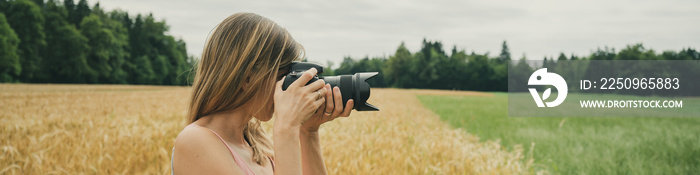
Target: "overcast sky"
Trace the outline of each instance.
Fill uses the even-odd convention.
[[[323,0],[268,1],[248,0],[201,0],[193,1],[171,0],[88,0],[91,6],[100,1],[101,7],[110,11],[117,8],[125,10],[131,14],[152,12],[156,19],[165,20],[170,27],[170,34],[185,40],[189,54],[199,57],[208,35],[217,24],[230,15],[239,12],[253,12],[269,18],[287,29],[306,49],[309,60],[325,64],[327,59],[335,62],[337,66],[345,55],[355,58],[392,55],[403,41],[411,52],[419,51],[423,38],[442,42],[448,54],[454,45],[459,49],[481,53],[490,52],[492,57],[500,53],[501,41],[507,40],[513,59],[521,58],[524,53],[528,59],[541,59],[545,56],[552,57],[562,52],[568,54],[587,55],[599,47],[610,46],[618,50],[629,44],[640,43],[655,50],[678,50],[689,47],[700,50],[700,0],[586,0],[576,1],[554,0],[517,0],[509,1],[499,0],[465,1],[433,0],[428,1],[364,0],[331,1]]]

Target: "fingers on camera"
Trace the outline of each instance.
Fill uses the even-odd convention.
[[[337,116],[343,111],[342,96],[338,87],[334,87],[333,89],[333,93],[335,97],[334,98],[335,110],[334,110],[332,115],[335,116]]]
[[[331,86],[328,84],[327,83],[324,87],[324,88],[326,91],[326,102],[325,106],[324,115],[327,113],[331,113],[333,111],[334,107],[333,94],[331,90]]]
[[[313,97],[314,97],[315,101],[318,102],[318,101],[325,102],[326,95],[325,95],[327,92],[328,91],[324,88],[322,88],[317,91],[311,92]]]
[[[311,70],[306,71],[296,80],[289,86],[291,87],[302,87],[317,74],[317,70],[314,68],[309,69]]]
[[[325,81],[324,81],[321,79],[318,80],[304,87],[305,88],[309,91],[317,91],[321,89],[323,89],[324,85],[325,85]]]
[[[318,95],[318,94],[314,92],[316,100],[313,103],[316,107],[317,108],[321,107],[326,101],[325,100],[325,96],[321,95]],[[325,89],[324,89],[317,91],[320,92],[322,94],[326,93],[325,92]]]
[[[339,115],[342,117],[347,117],[349,116],[351,111],[352,111],[354,104],[354,100],[350,99],[350,101],[349,99],[346,105],[346,108],[342,111],[344,112]]]

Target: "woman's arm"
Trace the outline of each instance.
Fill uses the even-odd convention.
[[[274,136],[274,147],[276,167],[275,168],[283,171],[275,171],[277,175],[283,173],[288,174],[302,174],[302,163],[300,159],[302,158],[300,150],[299,130],[299,126],[289,126],[287,127],[275,127],[273,132]]]
[[[325,164],[323,160],[322,154],[322,150],[320,144],[318,132],[310,132],[302,131],[299,136],[301,144],[301,153],[303,170],[303,174],[323,175],[327,174]]]
[[[326,104],[320,107],[312,117],[303,124],[299,137],[301,143],[301,147],[303,174],[312,175],[323,175],[327,174],[326,167],[323,159],[318,130],[321,124],[332,120],[338,117],[348,117],[353,107],[352,100],[348,100],[345,111],[342,104],[342,97],[338,87],[333,88],[331,91],[331,85],[326,85],[325,87],[328,91],[326,94]]]

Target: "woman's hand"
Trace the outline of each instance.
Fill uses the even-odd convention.
[[[331,91],[331,85],[327,84],[323,87],[327,92],[325,95],[325,99],[326,103],[318,108],[316,112],[308,120],[304,122],[301,128],[303,132],[310,133],[317,132],[321,124],[331,121],[338,117],[348,117],[353,109],[353,99],[348,100],[344,108],[342,101],[342,96],[339,87],[333,87]]]
[[[277,116],[275,120],[274,128],[283,127],[300,127],[318,108],[324,104],[325,100],[325,96],[327,89],[323,87],[325,83],[322,79],[305,86],[305,84],[317,74],[317,70],[314,68],[304,72],[300,78],[293,82],[286,90],[282,90],[282,85],[284,81],[284,78],[277,82],[274,97],[274,111]]]

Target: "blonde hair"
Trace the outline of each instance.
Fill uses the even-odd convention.
[[[209,38],[204,49],[202,56],[198,63],[193,85],[193,94],[191,100],[188,117],[190,122],[194,122],[204,116],[219,112],[235,109],[249,102],[253,99],[263,99],[254,101],[262,103],[253,106],[266,106],[271,103],[276,78],[280,70],[288,68],[293,60],[297,60],[302,57],[303,47],[294,40],[286,30],[269,19],[253,13],[238,13],[228,17],[219,24]],[[273,156],[271,141],[266,135],[260,126],[260,121],[254,117],[244,127],[244,139],[249,143],[253,150],[253,158],[256,163],[263,165],[266,159]],[[259,115],[262,110],[269,109],[260,107],[252,116]],[[247,82],[247,87],[243,90],[243,84]]]

